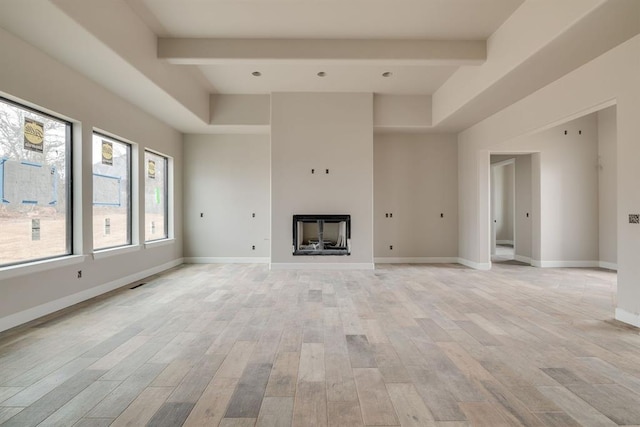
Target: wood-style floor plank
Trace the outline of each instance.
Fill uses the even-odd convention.
[[[540,391],[580,424],[588,426],[599,427],[611,427],[619,425],[565,388],[560,386],[539,386]]]
[[[94,407],[87,415],[87,417],[94,418],[110,418],[114,419],[120,415],[140,394],[153,380],[165,366],[160,364],[145,364],[124,381],[119,384],[114,390]]]
[[[180,426],[184,423],[194,406],[194,403],[182,402],[165,402],[156,412],[147,424],[148,427],[165,427]]]
[[[90,370],[84,370],[51,391],[35,402],[31,405],[25,408],[15,416],[6,421],[4,425],[11,426],[34,426],[40,423],[70,401],[84,390],[93,384],[97,383],[98,380],[106,371]],[[109,382],[109,386],[113,384],[118,385],[114,382]]]
[[[496,263],[490,271],[474,271],[458,265],[383,265],[372,271],[270,271],[265,265],[185,265],[148,278],[142,288],[117,290],[0,334],[0,425],[9,426],[63,425],[98,426],[330,426],[388,425],[447,427],[494,426],[591,426],[640,425],[640,333],[612,319],[616,274],[600,269],[541,269]]]
[[[324,382],[299,382],[295,400],[292,426],[309,427],[324,427],[328,425],[327,416],[327,405],[325,385]]]
[[[218,427],[254,427],[256,423],[256,418],[223,418],[220,423]]]
[[[327,402],[328,420],[328,427],[352,427],[363,426],[363,423],[361,409],[359,404],[356,400],[355,402]]]
[[[569,390],[588,403],[594,408],[615,422],[620,425],[636,425],[640,424],[640,395],[634,393],[616,384],[602,384],[594,385],[582,383],[568,386]]]
[[[18,393],[14,395],[9,399],[2,402],[2,406],[29,406],[86,368],[94,363],[95,358],[75,358],[64,366],[60,368],[33,384],[23,389]]]
[[[382,425],[387,426],[394,425],[398,425],[398,420],[393,406],[383,380],[382,376],[377,368],[358,368],[353,370],[360,404],[365,425]]]
[[[115,419],[112,425],[115,427],[136,426],[145,425],[163,404],[172,391],[171,387],[149,387],[142,391],[138,397]]]
[[[291,426],[293,414],[294,401],[294,397],[265,397],[262,402],[258,418],[256,423],[256,427],[287,427]]]
[[[21,407],[0,407],[0,424],[1,424],[13,417],[23,410],[23,408]]]
[[[238,382],[239,379],[218,377],[216,376],[211,381],[185,421],[184,426],[214,426],[218,425],[224,416],[229,402]]]
[[[277,355],[266,389],[265,395],[271,397],[286,397],[295,395],[298,372],[298,367],[300,359],[300,353],[296,352],[282,352]]]
[[[109,394],[113,390],[118,386],[119,382],[109,381],[98,381],[91,384],[85,389],[64,405],[53,413],[39,424],[39,426],[51,426],[72,425],[81,419],[92,408]]]
[[[385,385],[391,398],[392,402],[400,421],[400,425],[404,427],[432,427],[436,425],[433,416],[412,384],[393,383]]]
[[[511,423],[501,412],[496,404],[487,402],[464,402],[459,405],[468,419],[470,424],[475,427],[510,427],[518,424]]]
[[[312,382],[325,381],[325,364],[324,345],[320,343],[302,343],[298,373],[298,381]]]
[[[269,377],[272,368],[272,364],[248,364],[242,376],[239,381],[235,391],[230,401],[224,418],[257,418],[259,414],[260,409]]]

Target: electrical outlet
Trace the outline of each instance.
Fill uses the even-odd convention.
[[[640,214],[629,214],[629,223],[632,224],[640,224]]]
[[[390,245],[389,248],[389,250],[393,250],[393,245]]]
[[[252,245],[252,250],[255,250],[255,245]]]
[[[82,270],[78,270],[77,273],[77,277],[78,279],[82,278]]]
[[[202,218],[203,218],[203,214],[201,211],[200,216]]]

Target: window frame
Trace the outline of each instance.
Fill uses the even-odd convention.
[[[133,205],[134,201],[133,192],[134,194],[134,167],[133,169],[134,148],[135,144],[127,141],[122,138],[116,137],[106,132],[96,129],[92,130],[92,156],[93,154],[93,136],[106,139],[115,142],[126,145],[128,148],[128,188],[128,200],[129,198],[127,221],[127,228],[128,240],[126,243],[117,245],[97,248],[95,246],[95,241],[93,238],[93,209],[95,206],[93,202],[93,192],[95,192],[95,188],[92,188],[92,249],[93,253],[105,251],[112,251],[117,249],[124,248],[134,245],[137,240],[133,235],[134,231],[133,223],[135,210]],[[92,177],[94,173],[92,163]]]
[[[170,240],[173,238],[170,226],[170,214],[171,210],[170,203],[172,199],[170,195],[170,183],[172,179],[169,175],[172,170],[170,167],[171,157],[149,148],[145,148],[143,158],[145,180],[144,181],[145,207],[145,215],[143,236],[145,245],[147,245]],[[164,197],[165,201],[164,212],[164,229],[166,230],[166,234],[156,239],[147,240],[146,213],[146,183],[148,175],[148,163],[146,157],[146,153],[158,156],[164,159],[164,168],[163,168],[165,176],[164,185]]]
[[[0,102],[5,103],[32,113],[64,124],[65,128],[65,175],[66,177],[64,185],[66,195],[65,212],[65,254],[54,255],[36,258],[31,258],[20,261],[2,264],[0,262],[0,271],[6,269],[11,270],[34,263],[39,264],[43,262],[74,256],[74,236],[76,231],[74,229],[74,193],[73,189],[74,183],[73,177],[74,169],[74,137],[74,123],[68,119],[64,118],[60,115],[56,115],[30,105],[25,102],[5,97],[0,94]]]

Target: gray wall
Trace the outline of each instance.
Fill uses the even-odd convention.
[[[533,199],[532,188],[532,155],[519,155],[515,157],[515,183],[516,187],[515,196],[515,254],[516,259],[529,263],[532,256],[532,203]]]
[[[364,268],[373,268],[373,94],[287,93],[273,93],[271,99],[271,243],[272,267],[279,264],[310,263],[359,264]],[[292,256],[292,214],[351,214],[351,256],[325,257]],[[325,169],[329,169],[331,173],[325,175]]]
[[[46,264],[39,272],[11,277],[0,272],[2,295],[0,299],[0,329],[15,325],[125,284],[140,277],[181,262],[182,252],[182,188],[182,141],[179,133],[28,44],[0,29],[0,55],[4,62],[0,68],[3,96],[13,97],[74,121],[74,253],[81,256],[74,265]],[[95,127],[136,143],[140,154],[137,159],[139,183],[144,181],[143,149],[149,148],[173,157],[174,173],[173,191],[175,207],[172,224],[175,240],[162,245],[140,245],[136,251],[105,257],[92,257],[92,178],[91,137]],[[137,223],[137,237],[144,243],[144,190],[136,193],[141,211]],[[75,276],[78,270],[84,271],[81,280]]]
[[[191,258],[210,258],[208,261],[217,261],[211,258],[235,258],[268,257],[270,252],[270,143],[268,135],[184,135],[184,162],[189,165],[185,170],[184,193],[185,200],[184,209],[184,255],[188,261],[199,261]]]
[[[618,276],[616,319],[640,326],[640,266],[637,255],[640,251],[640,226],[628,223],[628,214],[640,212],[640,194],[637,190],[637,184],[640,180],[640,147],[637,137],[640,133],[638,114],[640,110],[640,60],[640,36],[636,36],[600,56],[464,131],[458,135],[459,161],[459,249],[461,262],[477,268],[490,268],[489,217],[489,156],[490,152],[528,152],[515,148],[522,137],[537,130],[546,129],[616,104],[617,214],[617,258]],[[535,175],[543,172],[542,167],[548,158],[545,152],[532,154],[532,163],[534,195],[537,191]],[[535,254],[536,239],[533,235],[533,258],[551,260],[557,255],[551,252]],[[535,223],[546,219],[533,217],[534,231],[537,227]],[[552,207],[540,204],[541,213]],[[546,236],[541,236],[543,249]],[[598,186],[597,173],[593,185]],[[534,210],[538,208],[534,196]],[[588,255],[594,256],[591,247]],[[541,186],[549,184],[542,180]],[[595,210],[599,202],[596,197]],[[572,169],[569,162],[566,169]],[[597,172],[597,163],[593,166]]]
[[[597,112],[598,138],[599,203],[599,257],[604,267],[617,268],[617,143],[616,120],[616,106]]]
[[[548,263],[577,261],[597,263],[599,259],[599,219],[597,154],[598,148],[597,114],[591,114],[556,127],[513,141],[510,148],[523,152],[529,151],[540,153],[540,204],[540,211],[532,210],[531,214],[540,217],[540,228],[533,231],[540,234],[540,259],[533,258],[534,263],[542,261]],[[518,198],[531,200],[517,183]],[[523,180],[527,165],[520,162],[520,166],[524,166],[524,170],[516,172]],[[522,212],[518,206],[516,216],[522,221]],[[517,228],[525,227],[526,222],[519,221]],[[529,187],[525,179],[523,187]],[[525,257],[524,251],[517,254]]]
[[[494,189],[495,193],[494,196],[493,217],[497,244],[513,244],[514,236],[515,182],[515,171],[514,164],[509,164],[505,165],[492,167]]]
[[[541,154],[541,254],[543,261],[595,261],[599,260],[598,219],[598,184],[597,157],[598,137],[596,116],[592,114],[522,140],[518,145],[540,150]]]
[[[455,135],[389,133],[391,134],[376,134],[374,138],[374,204],[375,256],[377,260],[384,257],[421,258],[457,257],[457,147]],[[393,213],[393,218],[384,217],[386,213]]]

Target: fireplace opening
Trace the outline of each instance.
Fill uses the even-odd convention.
[[[306,215],[293,215],[293,255],[350,255],[350,215],[322,215],[306,214]]]

